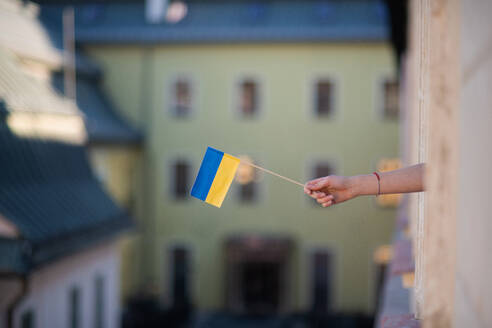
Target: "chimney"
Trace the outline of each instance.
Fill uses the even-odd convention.
[[[146,0],[145,9],[145,14],[146,20],[148,23],[155,24],[162,22],[164,20],[168,3],[168,0]]]

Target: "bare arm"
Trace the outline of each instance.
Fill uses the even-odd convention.
[[[406,193],[423,191],[424,164],[417,164],[417,165],[386,172],[379,173],[380,177],[380,193],[385,194]],[[362,175],[350,177],[348,178],[353,186],[356,195],[376,195],[378,191],[378,185],[376,176],[373,174],[368,174],[366,175]]]
[[[332,176],[324,177],[310,181],[305,186],[305,192],[314,198],[325,207],[348,200],[361,195],[378,195],[378,182],[377,177],[373,174],[362,175],[346,177],[340,176]],[[391,171],[380,173],[380,194],[386,194],[419,192],[424,190],[424,178],[425,164],[418,164],[413,166]]]

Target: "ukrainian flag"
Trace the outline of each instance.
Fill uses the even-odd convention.
[[[239,158],[230,155],[210,147],[208,147],[204,157],[197,177],[191,191],[191,195],[210,204],[220,208],[235,175],[237,169],[240,162]]]

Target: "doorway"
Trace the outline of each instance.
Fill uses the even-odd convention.
[[[226,308],[230,311],[235,313],[257,315],[270,314],[284,312],[288,304],[287,297],[289,293],[287,281],[289,276],[288,267],[293,242],[288,238],[266,236],[248,235],[250,236],[230,237],[226,243],[227,278],[226,283]]]

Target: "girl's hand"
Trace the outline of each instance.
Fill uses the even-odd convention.
[[[331,175],[329,176],[320,178],[307,182],[304,189],[305,193],[316,199],[318,203],[325,207],[326,207],[349,200],[357,196],[354,186],[353,179],[349,177]]]
[[[416,165],[392,171],[346,177],[333,175],[320,178],[307,182],[304,189],[305,193],[316,199],[323,207],[326,207],[349,200],[357,196],[418,192],[424,191],[424,182],[425,164],[421,163]]]

